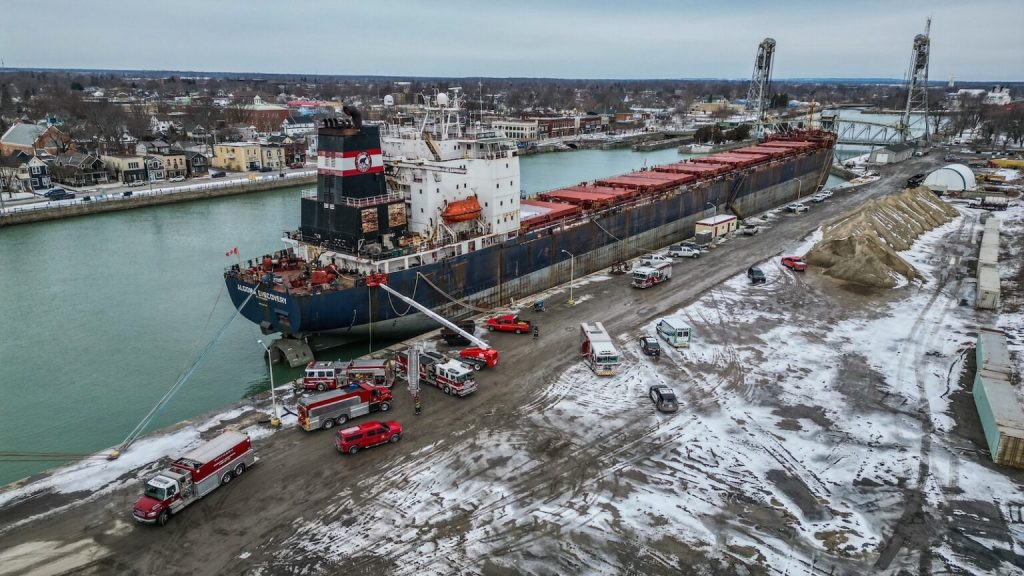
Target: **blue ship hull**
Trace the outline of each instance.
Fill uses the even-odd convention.
[[[743,173],[730,173],[711,182],[662,194],[636,206],[613,208],[575,226],[560,228],[554,226],[520,234],[500,243],[439,261],[387,274],[389,287],[451,318],[473,315],[473,309],[452,302],[457,299],[480,309],[507,306],[517,300],[569,281],[569,257],[565,252],[575,255],[575,272],[578,277],[693,235],[693,222],[709,213],[708,203],[745,214],[757,213],[811,194],[826,177],[832,153],[828,148]],[[232,302],[248,320],[261,325],[264,331],[299,337],[330,332],[362,339],[371,330],[374,337],[403,336],[430,328],[432,322],[400,300],[391,298],[386,292],[364,286],[299,295],[264,288],[228,275],[225,280]]]

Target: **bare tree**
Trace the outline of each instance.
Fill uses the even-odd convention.
[[[10,156],[0,157],[0,189],[8,193],[8,198],[12,198],[16,188],[20,188],[17,176],[21,162],[16,156]]]
[[[143,102],[138,101],[130,104],[124,114],[124,122],[125,130],[134,138],[141,140],[150,132],[151,120],[151,115],[149,111],[149,107]]]
[[[224,118],[228,125],[241,124],[252,125],[254,113],[251,107],[242,103],[233,103],[223,109]]]

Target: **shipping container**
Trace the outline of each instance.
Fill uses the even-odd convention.
[[[1000,284],[998,271],[996,267],[984,265],[978,267],[978,274],[977,297],[975,305],[978,309],[998,310],[1000,299]]]
[[[1001,330],[986,328],[980,328],[978,335],[976,349],[976,362],[978,370],[985,370],[1004,375],[1008,381],[1012,375],[1013,366],[1007,344],[1006,333]]]
[[[995,463],[1024,469],[1024,410],[1022,410],[1015,390],[1009,382],[1000,375],[986,371],[977,373],[974,384],[973,395],[991,458]]]

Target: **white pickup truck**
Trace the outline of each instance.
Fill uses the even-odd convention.
[[[672,245],[668,251],[668,255],[673,258],[697,258],[701,256],[701,251],[695,247],[683,245]]]

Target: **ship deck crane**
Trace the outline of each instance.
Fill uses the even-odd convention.
[[[422,312],[434,320],[462,336],[478,347],[484,350],[494,350],[488,343],[465,331],[455,324],[427,307],[417,302],[413,299],[405,296],[391,288],[387,284],[387,275],[383,273],[376,273],[367,276],[367,286],[379,288],[400,299],[404,302]]]

